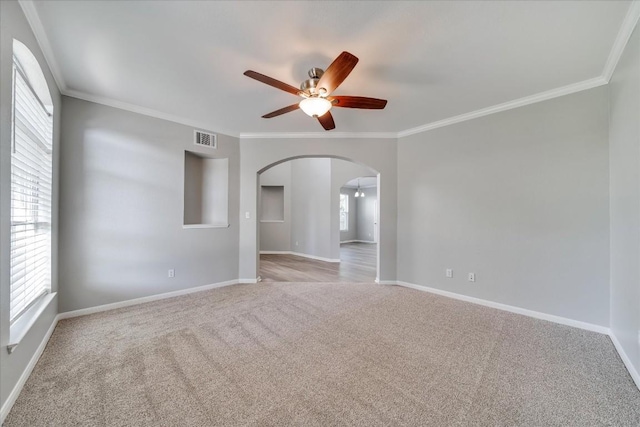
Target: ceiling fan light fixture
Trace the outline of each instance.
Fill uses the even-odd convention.
[[[299,104],[300,108],[308,115],[312,117],[321,117],[331,109],[332,103],[328,100],[324,98],[320,97],[311,97],[302,100]]]

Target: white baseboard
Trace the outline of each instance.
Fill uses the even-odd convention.
[[[194,293],[241,283],[239,280],[229,280],[231,281],[220,282],[212,284],[191,288],[143,297],[119,302],[82,309],[65,312],[59,314],[59,319],[64,319],[87,315],[105,311],[117,309],[145,303],[169,298]]]
[[[500,303],[446,291],[439,289],[410,283],[401,281],[397,281],[397,285],[431,293],[459,300],[489,307],[522,315],[582,329],[609,335],[610,331],[608,327],[598,325],[563,317],[540,312]]]
[[[341,241],[340,244],[347,243],[361,243],[372,244],[376,243],[375,241],[361,240],[344,240],[346,241]]]
[[[303,257],[316,260],[333,263],[340,263],[340,259],[332,259],[313,255],[295,252],[291,252],[292,255]]]
[[[238,279],[212,284],[125,301],[61,313],[57,315],[18,381],[0,410],[0,426],[3,423],[42,354],[59,320],[101,312],[140,304],[232,285],[240,283],[257,283],[257,279]],[[379,280],[379,285],[396,285],[431,293],[455,299],[519,314],[556,323],[605,334],[610,337],[624,364],[636,385],[640,390],[640,376],[615,335],[606,327],[517,307],[481,299],[438,289],[401,281]],[[290,252],[292,254],[302,256],[307,255]]]
[[[335,263],[339,263],[341,259],[333,259],[307,254],[291,251],[260,251],[260,254],[276,254],[293,255],[307,258],[321,261]]]
[[[59,314],[54,319],[50,327],[46,333],[37,349],[5,402],[0,409],[0,425],[2,425],[19,395],[24,385],[31,374],[39,359],[43,353],[50,338],[59,320]]]
[[[640,375],[633,364],[619,341],[612,330],[609,334],[609,336],[622,360],[629,373],[638,389],[640,389]]]

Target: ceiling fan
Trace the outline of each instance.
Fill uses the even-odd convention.
[[[244,71],[244,75],[266,84],[298,96],[305,98],[298,103],[290,105],[262,116],[264,118],[272,118],[301,108],[309,116],[316,117],[325,130],[331,130],[335,128],[334,120],[329,110],[333,107],[365,109],[383,109],[388,102],[382,99],[354,96],[330,96],[346,78],[354,68],[358,61],[357,57],[347,52],[342,52],[330,65],[325,71],[319,68],[311,68],[308,73],[309,78],[301,83],[300,89],[267,76],[251,70]]]

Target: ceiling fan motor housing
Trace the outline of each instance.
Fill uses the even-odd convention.
[[[307,72],[310,78],[302,82],[300,89],[304,92],[309,95],[318,95],[317,88],[317,83],[324,73],[324,70],[317,68],[312,68]]]

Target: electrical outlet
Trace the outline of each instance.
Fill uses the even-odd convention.
[[[169,269],[168,272],[168,277],[170,278],[174,278],[175,276],[175,270],[173,269]]]
[[[475,282],[476,280],[476,278],[475,273],[469,273],[468,276],[468,281],[471,282]]]
[[[298,246],[298,241],[295,241],[295,246]]]
[[[452,278],[453,276],[453,270],[451,269],[446,269],[446,277],[448,278]]]
[[[245,212],[245,217],[246,219],[250,219],[250,212],[246,211],[248,212]]]

